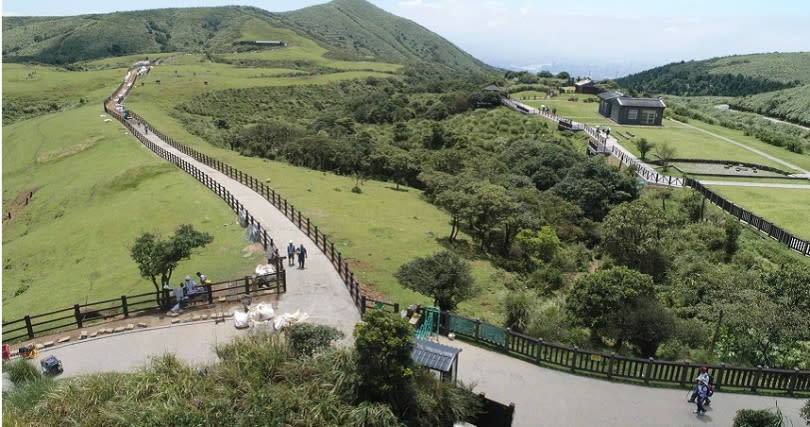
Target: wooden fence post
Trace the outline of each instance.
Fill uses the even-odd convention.
[[[365,313],[366,309],[366,297],[365,295],[361,295],[360,299],[360,303],[361,315]]]
[[[578,358],[579,350],[578,346],[574,346],[573,349],[573,355],[571,363],[571,372],[574,373],[576,368],[577,360]]]
[[[758,383],[761,375],[762,370],[762,366],[758,364],[756,369],[755,375],[752,383],[751,390],[752,392],[756,392],[758,387]]]
[[[650,375],[652,368],[653,358],[649,356],[647,366],[644,376],[644,380],[645,386],[649,384]]]
[[[611,352],[609,356],[608,363],[608,368],[607,375],[608,379],[612,379],[613,369],[614,358],[615,356],[615,352]]]
[[[794,367],[793,372],[788,382],[788,393],[792,396],[796,386],[796,384],[798,379],[799,369],[798,367]]]
[[[509,349],[509,344],[511,332],[511,328],[507,328],[505,329],[504,340],[504,348],[508,353]]]
[[[399,313],[399,305],[398,303],[394,303],[393,310],[394,313]],[[797,369],[799,368],[794,368]]]
[[[244,281],[245,293],[249,295],[250,293],[250,287],[249,276],[244,276]]]
[[[74,304],[74,316],[79,329],[83,327],[82,317],[80,309],[79,304]]]
[[[24,319],[29,339],[33,339],[34,337],[34,333],[30,317],[29,315],[25,315]]]
[[[208,302],[209,305],[213,305],[213,293],[212,284],[206,284],[205,287],[207,292]]]
[[[537,352],[535,358],[536,363],[538,364],[541,362],[542,358],[542,353],[544,346],[544,339],[539,337],[536,341]]]
[[[126,295],[122,295],[121,298],[122,307],[124,316],[124,318],[128,318],[129,316],[127,301],[127,299]]]
[[[684,362],[680,365],[682,370],[681,373],[680,380],[680,384],[683,388],[686,384],[686,378],[688,369],[690,365],[691,364],[687,361],[688,362]]]
[[[480,319],[476,319],[475,322],[475,332],[474,336],[477,342],[479,340],[480,326],[481,323]]]

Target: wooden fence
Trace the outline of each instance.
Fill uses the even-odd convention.
[[[467,318],[448,312],[441,312],[440,331],[444,333],[452,332],[475,342],[493,346],[512,355],[521,357],[539,365],[552,366],[575,373],[585,373],[609,379],[621,379],[648,384],[652,382],[690,387],[699,373],[700,365],[687,362],[678,362],[628,357],[577,348],[546,342],[541,338],[534,338],[477,320]],[[715,389],[730,388],[755,392],[762,390],[786,392],[790,394],[799,393],[810,393],[810,371],[780,369],[720,365],[707,365],[714,375]]]
[[[79,328],[113,319],[128,318],[141,314],[153,313],[167,309],[158,305],[158,301],[175,300],[171,291],[165,290],[162,294],[154,292],[140,294],[81,304],[36,315],[27,315],[22,318],[2,323],[2,343],[10,343],[30,339],[51,333],[68,329]],[[192,304],[198,302],[212,304],[221,297],[238,300],[241,295],[280,294],[286,292],[286,271],[280,267],[275,273],[257,277],[246,276],[242,278],[223,281],[198,287],[204,291],[192,295],[189,300]],[[267,286],[259,288],[260,283]]]
[[[151,126],[145,119],[131,111],[129,119],[125,119],[118,113],[107,108],[108,102],[103,104],[108,114],[120,121],[146,146],[160,156],[176,165],[193,176],[220,196],[237,212],[244,210],[243,205],[218,183],[203,172],[181,158],[156,145],[139,132],[133,123],[138,123],[174,148],[186,155],[220,172],[250,188],[270,202],[314,242],[317,248],[321,250],[331,262],[346,285],[355,304],[362,314],[367,308],[390,307],[397,313],[399,304],[392,304],[367,298],[360,288],[360,284],[343,255],[311,219],[303,214],[273,189],[254,177],[242,171],[180,143]],[[248,214],[249,223],[258,225],[265,249],[272,241],[263,228]]]
[[[689,178],[684,178],[685,185],[690,187],[701,193],[708,200],[739,220],[748,224],[763,233],[805,256],[810,256],[810,244],[807,240],[801,239],[759,216],[738,206],[730,201],[713,192],[696,180]]]

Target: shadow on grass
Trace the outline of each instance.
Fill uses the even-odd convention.
[[[448,237],[440,237],[436,239],[437,243],[445,249],[453,251],[464,259],[473,260],[478,260],[493,261],[492,258],[479,247],[473,244],[469,241],[465,239],[458,239],[452,240]]]

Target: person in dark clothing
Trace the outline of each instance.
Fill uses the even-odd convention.
[[[288,265],[292,267],[295,263],[295,255],[296,249],[294,244],[292,240],[290,240],[290,241],[287,248],[288,258]]]
[[[298,249],[298,261],[299,267],[300,269],[304,269],[305,262],[307,255],[306,249],[304,248],[303,244],[301,244]]]

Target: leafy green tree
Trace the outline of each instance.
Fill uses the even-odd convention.
[[[137,238],[130,250],[131,257],[138,265],[141,276],[152,281],[160,303],[160,296],[162,287],[169,284],[173,271],[181,260],[189,258],[195,248],[203,247],[213,241],[213,236],[207,233],[194,230],[193,225],[183,224],[178,227],[173,235],[164,240],[158,235],[147,232]]]
[[[605,329],[610,323],[614,314],[622,310],[628,310],[636,299],[640,297],[652,297],[654,292],[654,285],[651,277],[625,267],[615,267],[586,275],[577,280],[567,300],[567,308],[576,322],[591,329],[592,335],[596,336]]]
[[[332,341],[340,339],[344,337],[344,333],[330,326],[308,323],[296,323],[288,328],[286,332],[287,338],[293,353],[299,356],[311,357],[326,348],[328,348]]]
[[[475,294],[474,281],[469,263],[454,253],[446,250],[430,256],[417,258],[401,266],[394,275],[403,286],[426,295],[432,296],[441,309],[450,311],[454,310],[459,302]]]
[[[701,194],[693,190],[681,201],[681,210],[691,222],[696,222],[702,220],[704,211],[705,199]]]
[[[648,205],[644,201],[640,200],[622,204],[613,209],[604,219],[602,230],[603,236],[603,244],[605,251],[619,263],[633,268],[657,278],[662,278],[666,268],[666,258],[662,241],[662,234],[665,228],[665,223],[658,211]]]
[[[601,330],[601,334],[614,339],[618,348],[625,341],[629,342],[636,347],[640,356],[645,357],[651,357],[655,356],[658,346],[672,336],[675,330],[675,317],[653,297],[648,295],[643,295],[630,300],[627,306],[608,314],[604,325]]]
[[[762,283],[763,291],[780,304],[787,308],[802,311],[806,313],[810,313],[810,266],[790,263],[782,265],[778,268],[762,274]]]
[[[357,360],[357,370],[359,381],[359,392],[362,400],[387,403],[395,409],[395,413],[399,413],[403,405],[413,393],[412,384],[415,368],[411,353],[414,347],[411,328],[407,321],[379,310],[373,310],[364,314],[362,323],[358,324],[354,331]]]
[[[738,222],[731,220],[727,220],[724,227],[725,233],[724,250],[725,248],[726,256],[727,260],[731,258],[736,252],[738,248],[738,239],[741,232],[742,228]]]
[[[676,148],[667,143],[665,143],[657,148],[657,154],[660,159],[662,166],[663,171],[667,171],[669,167],[671,160],[675,158],[676,152]]]
[[[653,147],[654,149],[654,144],[650,143],[646,138],[643,137],[634,141],[635,146],[636,146],[640,153],[640,159],[645,160],[647,154]]]
[[[524,229],[519,232],[516,237],[516,242],[526,255],[539,259],[546,263],[552,260],[560,247],[560,242],[553,228],[549,226],[544,226],[538,231]]]
[[[638,193],[635,177],[620,173],[617,168],[606,164],[603,159],[595,157],[576,164],[569,168],[563,179],[551,188],[552,192],[578,205],[586,216],[597,221],[602,219],[610,209],[623,202],[635,199]]]
[[[564,71],[560,72],[556,75],[556,78],[561,79],[567,80],[571,78],[570,74],[568,72]]]

